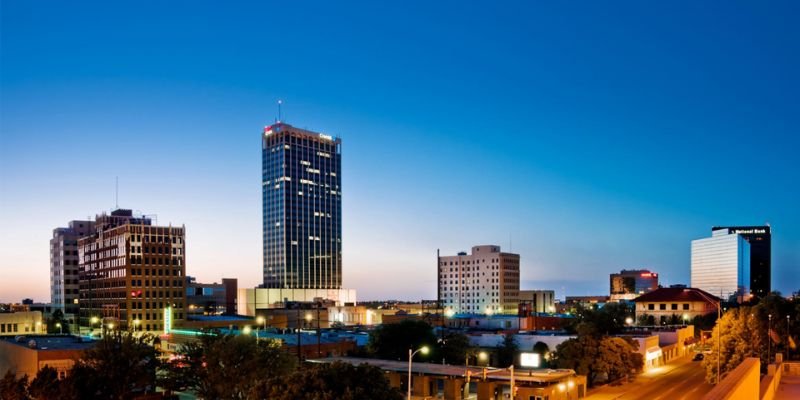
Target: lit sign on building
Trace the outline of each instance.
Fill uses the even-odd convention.
[[[319,134],[319,137],[323,139],[330,140],[332,141],[333,139],[333,137],[329,135],[321,134]]]
[[[536,353],[521,353],[520,358],[520,365],[523,367],[539,368],[541,363],[540,354]]]
[[[171,332],[172,326],[172,308],[167,306],[164,310],[163,318],[164,324],[164,334],[168,334]]]
[[[732,231],[732,233],[739,234],[767,234],[766,229],[736,229]]]

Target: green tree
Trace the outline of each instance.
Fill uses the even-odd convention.
[[[470,344],[469,339],[466,335],[459,333],[450,333],[443,338],[439,343],[436,355],[440,355],[443,360],[448,364],[460,365],[465,364],[467,355],[472,356],[471,364],[475,365],[474,358],[476,354],[475,350]],[[438,360],[438,357],[432,359]]]
[[[27,388],[27,383],[28,379],[27,375],[17,379],[14,373],[8,371],[1,380],[0,378],[0,399],[7,400],[26,400],[30,399]]]
[[[58,378],[58,374],[56,370],[48,365],[44,365],[46,366],[40,369],[35,377],[31,382],[28,388],[30,394],[33,399],[42,400],[51,400],[60,398],[61,394],[61,383]]]
[[[258,341],[251,336],[217,335],[208,334],[201,336],[199,341],[185,344],[178,350],[176,358],[166,364],[160,382],[163,387],[170,390],[193,390],[202,398],[217,399],[244,399],[260,387],[262,391],[272,381],[293,371],[296,365],[295,358],[281,348],[280,342],[268,340]]]
[[[625,327],[625,320],[633,315],[633,309],[628,305],[624,303],[608,303],[601,307],[595,305],[591,307],[585,307],[579,306],[575,312],[575,318],[564,328],[571,332],[577,332],[578,326],[583,325],[584,331],[591,331],[591,334],[596,336],[613,335],[622,332]]]
[[[256,398],[267,398],[277,400],[366,400],[377,399],[400,400],[404,397],[399,390],[391,387],[382,370],[379,368],[363,364],[356,366],[344,363],[337,362],[329,364],[306,365],[292,374],[285,377],[274,380],[266,392],[261,386],[251,397]]]
[[[138,336],[128,332],[116,332],[105,335],[93,348],[86,351],[82,359],[78,360],[68,373],[67,378],[61,385],[63,398],[70,399],[83,399],[87,398],[106,399],[129,399],[145,393],[154,392],[156,385],[156,370],[159,364],[156,352],[152,345],[153,337],[148,334]]]
[[[726,311],[712,332],[712,336],[709,343],[712,347],[711,353],[706,356],[703,363],[706,369],[706,381],[712,383],[716,381],[717,377],[718,353],[720,367],[723,376],[737,367],[746,357],[762,357],[762,362],[766,362],[766,342],[767,338],[766,328],[762,329],[758,319],[758,309],[750,307],[741,307]]]
[[[368,351],[376,357],[382,359],[403,360],[407,360],[408,356],[408,349],[417,349],[423,346],[430,346],[432,349],[437,342],[431,326],[424,321],[412,320],[405,320],[395,324],[388,324],[380,326],[370,333],[368,345]],[[434,354],[430,359],[438,359]]]
[[[540,359],[542,368],[548,368],[549,364],[548,359],[549,359],[548,355],[550,352],[549,346],[543,342],[539,341],[534,344],[532,351],[534,353],[539,354]]]
[[[578,335],[578,338],[570,339],[557,346],[553,359],[554,364],[560,368],[574,369],[578,374],[587,376],[587,381],[590,386],[601,381],[614,380],[636,372],[640,371],[643,365],[643,357],[637,352],[638,342],[618,337],[598,337],[588,334]]]
[[[497,363],[497,367],[503,368],[518,364],[517,362],[517,355],[519,352],[519,347],[515,339],[513,334],[506,334],[503,338],[503,342],[495,349]]]

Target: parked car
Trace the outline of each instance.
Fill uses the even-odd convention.
[[[703,353],[696,353],[692,360],[695,361],[701,361],[705,358],[704,357]]]

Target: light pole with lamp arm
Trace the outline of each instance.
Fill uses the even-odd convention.
[[[258,324],[262,325],[265,332],[266,334],[266,318],[263,316],[258,316],[256,319],[257,324]],[[260,330],[261,329],[257,330],[257,342],[260,342]]]
[[[407,400],[411,400],[411,395],[412,373],[412,362],[413,356],[420,352],[424,355],[427,355],[429,352],[429,346],[423,346],[417,350],[412,352],[412,348],[409,348],[408,371],[408,379],[407,396]]]

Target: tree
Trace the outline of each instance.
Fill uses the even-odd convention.
[[[57,370],[46,364],[44,367],[40,369],[28,388],[31,397],[38,400],[50,400],[59,398],[61,391],[61,383],[58,378]]]
[[[737,367],[746,357],[760,357],[764,363],[767,356],[766,327],[762,330],[758,318],[759,311],[755,308],[749,307],[741,307],[736,309],[732,309],[723,314],[717,325],[713,330],[710,342],[713,351],[704,358],[704,365],[706,369],[706,382],[713,383],[717,378],[718,353],[719,355],[719,367],[723,376]]]
[[[417,349],[423,346],[435,346],[437,339],[430,325],[423,321],[415,320],[404,320],[395,324],[386,324],[378,327],[370,333],[368,345],[368,351],[376,357],[382,359],[403,360],[407,360],[408,356],[408,349]],[[432,355],[431,359],[439,359]]]
[[[545,368],[549,367],[548,359],[549,359],[548,355],[550,351],[549,347],[545,342],[538,341],[534,345],[531,352],[538,354],[540,358],[542,367]]]
[[[250,393],[260,387],[262,391],[274,380],[293,371],[296,365],[294,357],[282,349],[280,343],[270,340],[261,340],[248,336],[222,335],[207,334],[200,337],[199,342],[188,343],[179,348],[176,358],[166,364],[160,384],[170,390],[194,390],[201,398],[226,399],[241,399],[248,398]]]
[[[589,308],[580,306],[576,310],[575,317],[570,324],[566,325],[566,330],[575,333],[580,325],[584,325],[584,329],[592,332],[591,334],[597,336],[618,334],[623,331],[625,327],[625,320],[633,315],[633,311],[631,307],[624,303],[608,303],[601,307],[595,306]]]
[[[377,399],[400,400],[404,397],[399,390],[390,386],[388,381],[380,368],[363,364],[356,366],[339,362],[329,364],[306,365],[292,374],[273,382],[268,391],[260,391],[253,393],[252,398],[267,398],[277,400],[366,400]]]
[[[117,332],[105,335],[93,348],[86,351],[82,359],[78,360],[68,374],[67,378],[61,385],[64,398],[72,399],[99,398],[128,399],[145,393],[154,392],[156,385],[156,369],[159,364],[156,352],[152,345],[153,337],[148,334],[137,336],[130,332]]]
[[[578,374],[587,376],[587,381],[590,386],[598,382],[618,379],[632,373],[640,371],[643,365],[643,356],[637,352],[638,342],[618,337],[598,337],[587,334],[579,334],[577,338],[570,339],[558,345],[552,360],[558,368],[566,368],[575,370]]]
[[[28,378],[27,375],[17,379],[14,373],[9,370],[0,381],[0,399],[7,400],[26,400],[30,399],[27,388],[27,382]]]
[[[466,356],[475,356],[476,352],[470,344],[469,338],[465,335],[460,333],[450,333],[441,340],[438,347],[437,352],[446,363],[451,364],[466,364]],[[472,363],[474,366],[474,360]]]
[[[516,364],[516,358],[519,351],[519,347],[515,340],[513,334],[506,334],[503,338],[503,342],[499,345],[495,351],[497,356],[497,366],[503,368]]]

